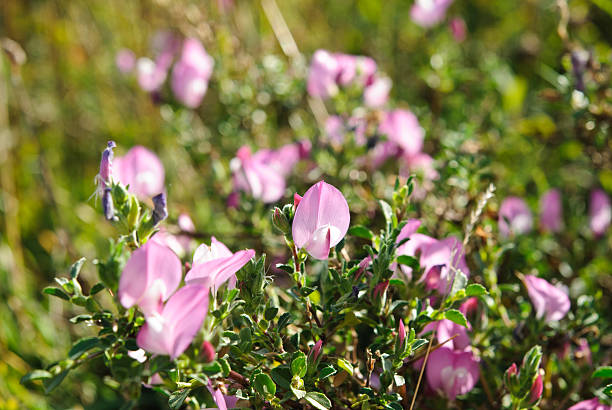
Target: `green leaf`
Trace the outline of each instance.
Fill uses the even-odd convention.
[[[286,312],[281,315],[278,320],[277,325],[277,331],[279,332],[291,323],[292,323],[294,319],[293,319],[292,315],[288,312]]]
[[[298,400],[300,400],[305,397],[306,393],[306,391],[302,389],[296,388],[292,386],[291,385],[291,390]]]
[[[264,318],[269,321],[273,320],[276,316],[278,312],[278,308],[276,307],[270,307],[266,309],[264,313]]]
[[[603,378],[607,379],[608,378],[612,378],[612,366],[602,366],[595,370],[593,374],[592,375],[593,378]]]
[[[371,240],[373,239],[374,235],[372,231],[366,227],[362,225],[357,225],[350,227],[347,233],[349,235],[359,237],[364,239]]]
[[[22,384],[36,380],[53,378],[53,376],[49,371],[43,370],[38,369],[26,374],[21,378],[20,383]]]
[[[254,379],[253,384],[256,391],[262,396],[266,398],[271,398],[275,395],[276,391],[276,386],[273,380],[268,375],[264,373],[259,373]]]
[[[452,283],[452,287],[450,292],[450,296],[454,295],[461,290],[462,290],[466,287],[468,280],[465,274],[458,270],[455,273],[454,279]]]
[[[92,316],[91,315],[81,314],[82,315],[78,315],[69,319],[71,323],[79,323],[85,321],[92,320]]]
[[[70,300],[70,297],[60,289],[59,288],[51,287],[47,287],[43,289],[43,293],[54,296],[58,297],[65,300]]]
[[[68,354],[71,359],[75,359],[79,358],[82,354],[91,349],[99,345],[100,339],[96,337],[90,337],[88,338],[84,338],[78,341],[73,345]]]
[[[169,398],[168,403],[169,407],[174,410],[180,408],[191,391],[191,389],[185,389],[177,391],[176,391],[171,394]]]
[[[307,368],[307,359],[306,355],[301,351],[293,360],[291,364],[291,371],[293,376],[305,377]]]
[[[603,390],[603,393],[607,395],[608,397],[612,398],[612,384],[608,384]]]
[[[330,409],[332,405],[330,400],[323,394],[318,392],[308,392],[304,398],[308,403],[317,409],[322,410],[326,410]]]
[[[285,366],[279,366],[271,370],[270,374],[273,380],[277,385],[286,390],[290,390],[291,386],[291,372],[289,368]]]
[[[105,285],[102,283],[97,283],[92,287],[90,291],[90,295],[94,295],[105,289]]]
[[[462,326],[467,327],[467,321],[464,315],[458,310],[454,309],[450,309],[444,313],[444,317],[449,320],[457,324]]]
[[[44,387],[45,391],[45,394],[47,394],[54,390],[62,382],[69,372],[69,370],[65,370],[60,373],[54,376],[50,379],[45,379],[43,382]]]
[[[330,365],[331,366],[327,366],[321,369],[319,373],[319,379],[322,380],[323,380],[337,373],[337,371],[334,367]]]
[[[467,286],[466,291],[466,295],[467,297],[478,296],[488,294],[488,292],[485,287],[479,284],[471,284]]]
[[[351,363],[347,360],[343,358],[338,358],[337,361],[337,365],[348,373],[352,376],[353,374],[353,367]]]
[[[220,363],[216,361],[207,364],[202,367],[202,371],[207,375],[211,377],[216,377],[220,376],[223,372],[223,369]]]
[[[381,207],[386,221],[389,225],[393,226],[393,212],[391,207],[387,202],[383,200],[379,200],[379,203]]]
[[[70,277],[75,280],[78,276],[83,265],[86,260],[87,259],[83,257],[77,261],[71,266],[70,271]]]
[[[415,258],[411,256],[407,255],[399,255],[396,259],[399,264],[405,265],[411,267],[414,271],[418,271],[420,267],[419,261]]]

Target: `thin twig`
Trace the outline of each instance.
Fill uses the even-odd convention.
[[[415,407],[414,406],[420,385],[423,375],[431,349],[432,343],[435,335],[435,331],[434,329],[434,333],[432,336],[428,345],[428,346],[423,364],[421,368],[419,376],[415,390],[410,407],[410,410],[411,410]]]

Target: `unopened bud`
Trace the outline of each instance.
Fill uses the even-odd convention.
[[[312,362],[316,362],[316,361],[320,355],[323,341],[319,339],[311,349],[309,353],[309,357],[310,357]]]
[[[383,297],[389,285],[389,281],[387,280],[376,285],[374,289],[373,294],[374,298],[381,297]]]
[[[154,208],[152,216],[152,220],[154,225],[158,225],[161,221],[165,220],[168,216],[166,197],[164,193],[161,193],[153,197]]]
[[[298,206],[302,198],[303,197],[296,193],[294,193],[294,207],[296,210]]]
[[[205,363],[209,363],[211,362],[215,359],[216,353],[214,348],[212,344],[208,341],[204,341],[201,348],[201,354],[202,358]]]
[[[287,218],[280,208],[275,207],[272,215],[272,220],[274,227],[278,229],[282,234],[288,235],[291,231],[291,227]]]
[[[540,371],[534,380],[532,385],[531,388],[529,398],[529,404],[535,405],[540,399],[542,395],[543,389],[543,384],[542,375],[541,371]]]
[[[103,151],[100,163],[100,167],[98,176],[100,187],[104,189],[111,180],[112,172],[113,149],[117,146],[114,141],[109,141],[107,144],[107,148]]]
[[[104,215],[107,220],[113,220],[114,218],[114,212],[113,199],[111,193],[111,188],[107,187],[105,187],[103,192],[102,201],[102,206]]]

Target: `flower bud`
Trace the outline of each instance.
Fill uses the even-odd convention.
[[[105,187],[103,192],[102,201],[102,206],[104,215],[107,220],[113,220],[114,216],[114,212],[113,199],[111,193],[111,188],[107,187]]]
[[[539,401],[542,395],[543,391],[543,387],[542,372],[540,371],[534,380],[530,390],[529,399],[529,404],[534,405]]]
[[[315,344],[311,349],[309,353],[309,356],[312,360],[312,362],[316,362],[321,352],[323,340],[318,340]]]
[[[211,362],[215,359],[216,353],[214,348],[210,342],[208,341],[204,341],[201,347],[201,354],[202,358],[205,363],[209,363]]]
[[[108,141],[107,148],[103,151],[100,163],[100,167],[98,177],[99,186],[103,189],[107,188],[107,184],[111,182],[112,172],[113,150],[116,146],[115,141]]]
[[[511,394],[515,392],[518,382],[518,371],[516,363],[512,363],[512,364],[506,371],[504,375],[504,384],[505,382],[507,388],[511,393]]]
[[[153,197],[154,208],[152,217],[154,225],[157,225],[162,221],[166,219],[168,215],[166,197],[164,193],[161,193]]]
[[[400,319],[399,325],[398,328],[398,335],[400,344],[403,344],[405,340],[406,333],[404,324],[403,320]]]
[[[301,200],[302,200],[302,196],[296,193],[294,193],[294,208],[298,209],[297,208]]]
[[[381,297],[383,297],[389,285],[389,281],[387,280],[376,285],[374,289],[373,294],[374,298]]]
[[[290,234],[291,230],[291,227],[287,218],[280,208],[275,207],[272,216],[272,220],[274,227],[278,229],[282,233],[286,235]]]

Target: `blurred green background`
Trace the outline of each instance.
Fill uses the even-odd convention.
[[[77,258],[84,255],[90,261],[109,251],[107,239],[115,229],[101,218],[92,195],[101,151],[110,139],[117,141],[119,156],[138,143],[157,152],[165,166],[171,219],[184,211],[191,215],[199,232],[216,235],[230,246],[262,249],[277,246],[279,238],[259,235],[269,226],[264,208],[254,203],[256,217],[246,223],[243,216],[227,208],[226,199],[231,190],[228,162],[242,144],[271,148],[298,139],[316,139],[320,133],[306,102],[304,80],[310,56],[317,48],[372,56],[393,81],[392,98],[415,112],[426,131],[426,150],[440,161],[441,185],[423,205],[422,213],[457,225],[466,215],[466,203],[494,181],[500,198],[511,194],[525,197],[535,211],[539,195],[550,187],[562,188],[568,236],[560,245],[560,257],[585,273],[590,286],[610,292],[610,279],[591,276],[610,272],[609,255],[593,259],[589,254],[604,255],[610,250],[610,238],[595,243],[600,251],[588,249],[587,199],[589,190],[599,186],[612,193],[611,93],[608,69],[612,40],[612,0],[564,0],[455,1],[447,15],[465,19],[468,39],[457,44],[445,22],[427,31],[410,21],[410,1],[400,0],[283,0],[277,2],[304,57],[293,60],[283,55],[259,1],[236,0],[223,10],[217,1],[161,0],[153,1],[5,0],[0,3],[0,37],[2,44],[0,87],[0,298],[0,377],[0,408],[118,408],[122,395],[104,380],[104,369],[81,369],[49,396],[18,384],[23,373],[63,358],[72,340],[89,333],[87,328],[71,325],[66,319],[72,315],[60,301],[43,296],[40,291]],[[139,89],[134,77],[121,74],[114,65],[116,52],[126,46],[138,56],[151,55],[150,39],[162,29],[200,38],[215,61],[215,69],[207,96],[197,111],[183,110],[171,100],[161,104]],[[569,53],[579,49],[589,50],[601,64],[600,70],[589,74],[586,95],[592,106],[579,110],[572,99],[573,77]],[[91,263],[81,276],[92,285],[96,280]],[[300,193],[308,183],[295,180],[289,185]],[[449,229],[442,223],[430,224],[441,232]],[[564,24],[561,11],[566,7],[570,17]],[[384,194],[384,187],[373,187],[373,194]],[[451,194],[459,200],[442,202]],[[528,264],[541,263],[535,255]],[[354,182],[345,181],[349,192]]]

